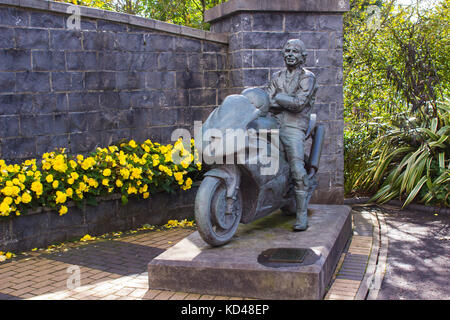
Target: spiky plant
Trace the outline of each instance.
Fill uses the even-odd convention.
[[[376,192],[371,201],[383,203],[396,198],[404,201],[403,207],[409,204],[415,199],[420,203],[450,206],[450,104],[448,99],[437,105],[437,116],[426,121],[414,118],[404,119],[403,124],[393,127],[377,139],[372,153],[369,167],[363,171],[355,183],[354,188],[365,188]]]

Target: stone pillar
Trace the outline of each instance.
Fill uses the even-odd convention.
[[[343,128],[343,54],[342,50],[343,36],[343,13],[349,9],[348,0],[280,0],[276,1],[260,0],[231,0],[207,11],[204,19],[211,24],[211,32],[229,33],[229,53],[230,85],[228,94],[240,92],[243,88],[252,86],[265,87],[274,73],[284,67],[281,50],[287,39],[298,38],[305,43],[308,55],[305,67],[316,75],[319,87],[313,112],[317,114],[319,122],[326,125],[326,136],[319,171],[319,185],[311,201],[313,203],[323,203],[342,204],[344,199]]]

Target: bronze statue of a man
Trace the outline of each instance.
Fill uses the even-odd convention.
[[[280,125],[280,139],[285,149],[290,168],[291,173],[294,183],[296,206],[296,221],[293,227],[295,231],[301,231],[306,230],[308,226],[307,215],[309,178],[305,168],[304,149],[305,134],[308,128],[309,120],[312,108],[314,104],[317,88],[315,75],[303,67],[306,57],[306,52],[304,43],[300,40],[296,39],[292,39],[287,41],[283,49],[283,52],[286,68],[274,74],[270,83],[266,90],[270,98],[270,108]]]

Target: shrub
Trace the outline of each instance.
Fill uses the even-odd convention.
[[[404,119],[403,123],[396,126],[392,126],[390,130],[376,140],[371,156],[368,168],[364,170],[354,184],[358,187],[367,189],[376,193],[371,199],[382,203],[395,198],[404,199],[404,207],[418,197],[419,201],[428,204],[436,204],[444,206],[450,206],[450,108],[448,103],[436,106],[437,117],[430,120],[415,118]]]

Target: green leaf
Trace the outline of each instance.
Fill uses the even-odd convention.
[[[409,204],[413,200],[420,190],[425,182],[426,182],[426,176],[423,176],[418,183],[411,192],[405,201],[402,207],[403,208]]]

